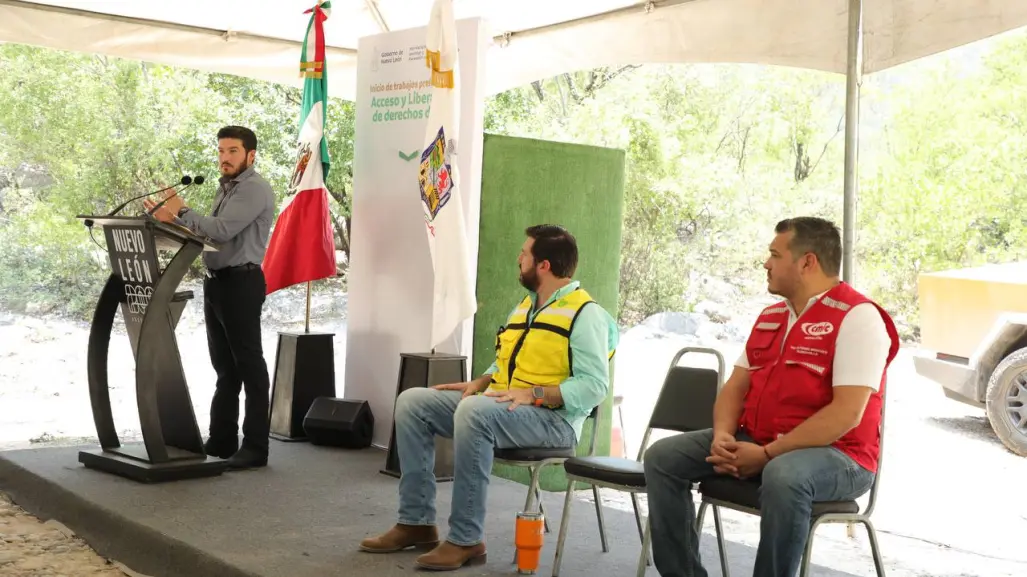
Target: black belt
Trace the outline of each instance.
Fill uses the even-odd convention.
[[[242,265],[227,267],[215,270],[207,270],[205,275],[209,278],[219,279],[242,273],[261,269],[261,266],[253,263],[248,263]]]

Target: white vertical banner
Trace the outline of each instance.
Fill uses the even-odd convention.
[[[458,43],[452,0],[434,0],[426,36],[426,65],[430,69],[431,103],[419,168],[418,183],[424,215],[426,236],[434,269],[433,300],[433,315],[430,346],[434,348],[452,335],[462,321],[473,316],[476,310],[475,286],[469,271],[466,228],[462,205],[458,162],[460,111]]]
[[[474,310],[473,292],[476,280],[483,130],[485,57],[488,37],[484,23],[478,18],[456,21],[456,34],[460,47],[453,65],[460,72],[448,99],[437,95],[427,54],[428,27],[401,30],[359,39],[354,144],[351,249],[348,273],[347,327],[344,396],[369,401],[375,420],[374,445],[385,446],[389,441],[401,353],[427,353],[431,351],[466,355],[470,369],[474,317],[463,318],[467,300],[446,316],[457,319],[449,335],[433,336],[439,266],[464,277],[471,292],[471,316]],[[436,160],[448,161],[458,179],[447,184],[449,197],[429,220],[421,191],[421,170],[431,116],[435,135],[444,126],[446,151]],[[434,253],[427,240],[429,225],[436,229]],[[461,236],[464,266],[452,267],[458,262]],[[439,300],[452,302],[447,288]],[[438,122],[438,114],[449,114],[449,121]]]

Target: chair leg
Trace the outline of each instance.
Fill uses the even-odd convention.
[[[696,529],[700,536],[701,537],[702,530],[704,526],[704,519],[706,511],[709,506],[709,502],[702,501],[698,510],[695,523],[696,523]]]
[[[539,512],[543,515],[544,525],[544,530],[546,534],[551,532],[547,516],[545,511],[541,493],[539,488],[536,485],[535,491],[536,499],[538,502]]]
[[[866,527],[870,543],[877,576],[878,577],[885,577],[885,569],[881,555],[879,545],[876,534],[876,530],[868,517],[862,520],[863,525]]]
[[[597,486],[592,484],[592,489],[594,497],[598,524],[601,541],[602,551],[605,552],[609,552],[609,548],[607,540],[605,524],[602,509],[602,504],[600,494]]]
[[[523,511],[527,512],[532,510],[533,498],[536,494],[537,482],[537,475],[538,467],[529,467],[528,469],[530,476],[530,481],[526,497]]]
[[[560,526],[558,536],[557,546],[554,559],[552,577],[558,577],[561,560],[570,518],[570,512],[573,499],[573,489],[574,481],[570,480],[567,487]]]
[[[638,501],[638,497],[637,493],[631,493],[630,495],[634,511],[635,518],[640,538],[640,541],[644,541],[644,532],[641,519]],[[647,566],[651,564],[647,555],[646,562]]]
[[[533,501],[533,497],[537,496],[539,504],[539,510],[544,516],[544,511],[542,508],[542,504],[540,492],[538,488],[541,467],[527,467],[531,476],[528,490],[523,511],[527,512],[532,511]],[[515,547],[512,564],[517,564],[517,550]],[[545,523],[545,517],[543,517]]]
[[[651,541],[651,527],[648,516],[647,518],[645,528],[642,540],[642,546],[638,563],[637,573],[637,577],[645,577],[646,573],[646,569],[649,564],[649,552]]]
[[[724,535],[719,507],[715,505],[712,506],[713,511],[717,541],[723,577],[730,577],[726,549],[726,545],[724,539]]]
[[[809,531],[803,555],[800,565],[799,577],[804,577],[808,576],[812,553],[812,549],[815,532],[821,522],[822,518],[815,518],[812,523]]]
[[[634,512],[637,527],[640,538],[640,540],[644,538],[644,530],[641,519],[640,513],[637,493],[631,493],[630,495]]]

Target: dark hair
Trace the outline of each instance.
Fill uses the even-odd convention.
[[[775,228],[775,233],[795,232],[789,244],[789,250],[797,257],[807,253],[813,253],[817,258],[824,273],[829,276],[838,276],[841,266],[841,242],[839,228],[831,221],[816,217],[796,217],[780,221]]]
[[[244,149],[247,153],[256,150],[258,142],[256,134],[251,129],[240,126],[225,126],[218,131],[217,138],[219,140],[226,138],[237,139],[242,142]]]
[[[531,251],[533,257],[536,263],[546,260],[550,261],[550,269],[554,276],[561,278],[571,278],[576,270],[578,259],[578,251],[575,237],[563,227],[558,225],[542,224],[529,227],[525,230],[525,234],[534,240]]]

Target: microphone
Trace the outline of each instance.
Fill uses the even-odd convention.
[[[131,202],[156,194],[166,191],[181,185],[188,185],[193,182],[194,179],[187,175],[181,178],[180,183],[152,192],[137,196],[129,199],[110,212],[107,216],[113,216],[125,208]],[[201,183],[203,177],[198,177]]]
[[[189,180],[192,182],[186,184],[186,186],[181,189],[177,190],[158,203],[146,213],[147,216],[151,216],[173,197],[180,194],[180,193],[193,184],[198,185],[202,185],[206,179],[202,175],[198,175]],[[190,177],[185,176],[183,180]]]

